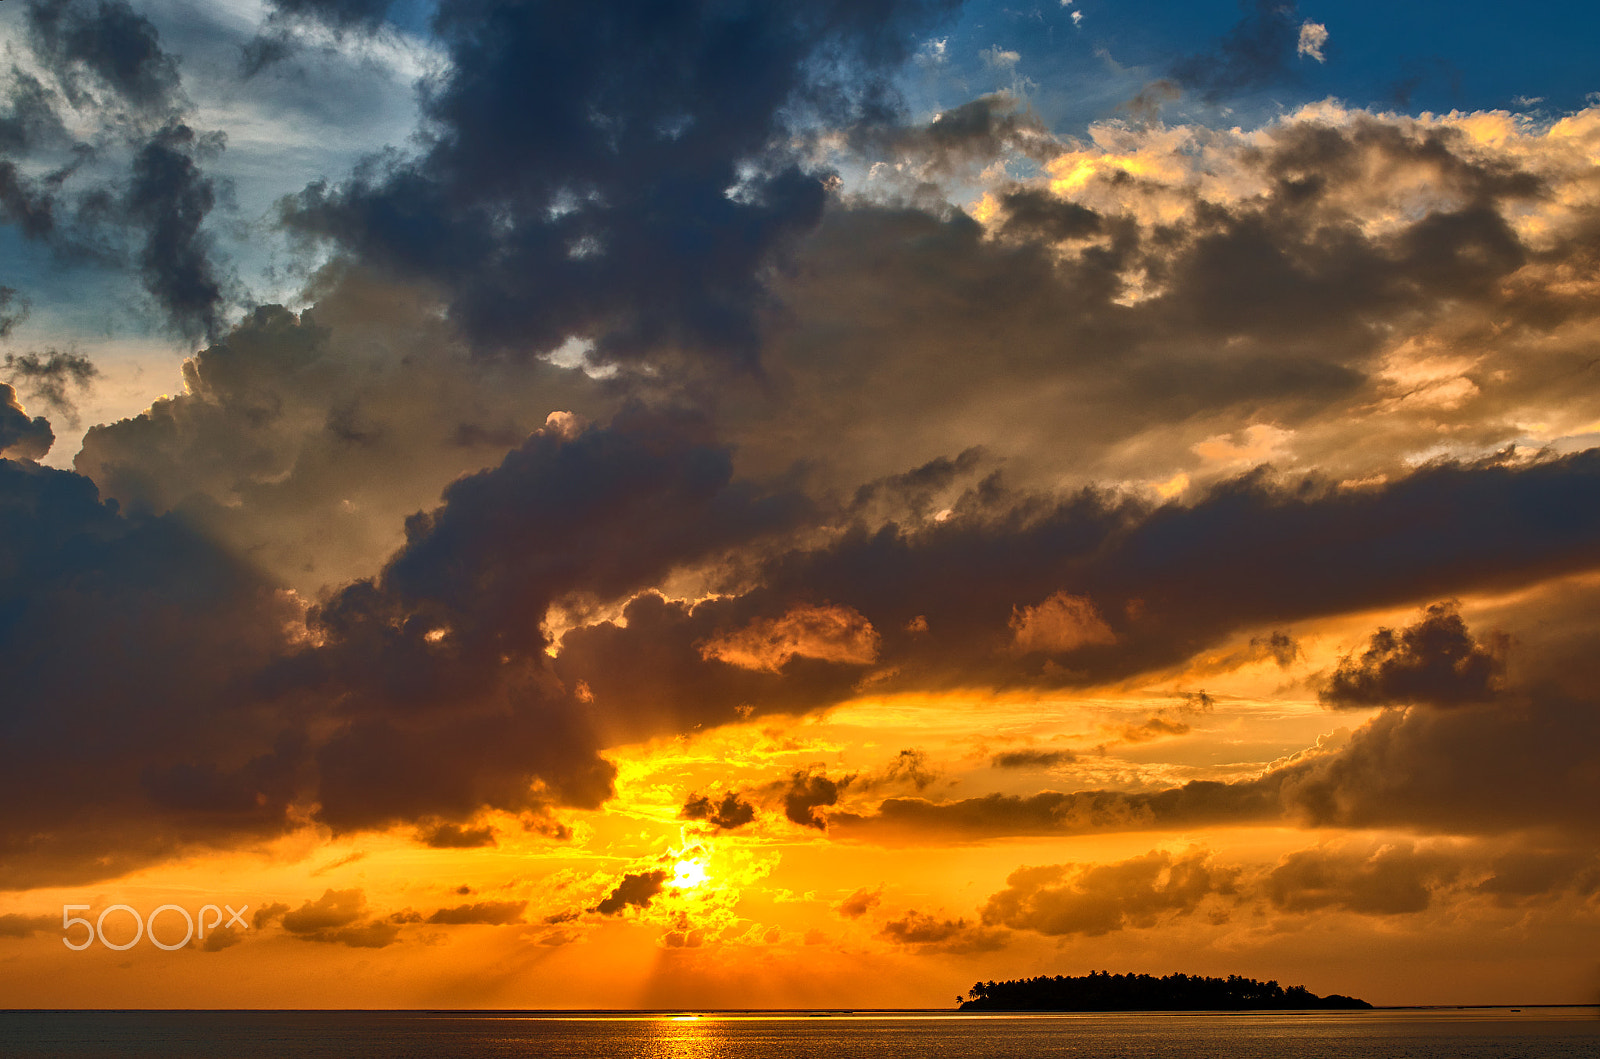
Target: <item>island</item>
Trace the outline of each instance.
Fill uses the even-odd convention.
[[[1372,1005],[1356,998],[1340,995],[1319,996],[1298,985],[1285,989],[1275,981],[1264,982],[1236,975],[1220,978],[1176,973],[1160,977],[1144,974],[1112,974],[1102,971],[1079,977],[1061,976],[975,983],[966,999],[957,998],[960,1011],[1056,1011],[1091,1012],[1150,1011],[1338,1010],[1370,1009]]]

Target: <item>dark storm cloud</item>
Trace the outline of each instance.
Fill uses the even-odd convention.
[[[67,140],[67,132],[56,106],[58,96],[36,77],[13,66],[10,72],[10,84],[4,111],[0,111],[0,154],[10,155],[23,154],[35,148]]]
[[[174,330],[188,337],[210,336],[219,329],[225,286],[203,225],[216,204],[216,188],[199,164],[222,149],[222,134],[198,134],[180,118],[190,105],[182,92],[176,58],[165,50],[153,23],[120,0],[34,0],[28,4],[29,44],[36,60],[49,72],[74,110],[112,117],[122,111],[118,135],[131,153],[125,178],[100,175],[99,181],[72,180],[88,160],[114,155],[111,143],[73,144],[72,160],[42,177],[27,177],[12,159],[0,157],[0,209],[28,238],[45,241],[63,258],[114,264],[128,246],[148,291]],[[52,92],[31,75],[13,70],[8,116],[0,117],[0,153],[18,160],[68,139]]]
[[[336,270],[318,277],[316,306],[298,317],[278,306],[261,306],[188,362],[183,391],[128,419],[91,428],[74,465],[126,508],[163,513],[176,510],[215,539],[254,561],[308,598],[374,572],[402,542],[405,517],[437,503],[440,491],[457,476],[495,464],[558,408],[588,415],[605,414],[611,405],[583,373],[542,365],[509,366],[472,361],[422,292],[375,283],[360,272]]]
[[[301,722],[255,728],[224,767],[217,748],[190,730],[189,753],[149,754],[136,778],[106,774],[76,790],[44,770],[50,755],[37,754],[34,785],[76,805],[135,789],[151,821],[207,820],[222,831],[282,828],[290,799],[314,792],[323,821],[341,831],[428,818],[458,824],[486,805],[516,811],[601,804],[611,793],[612,766],[599,754],[616,732],[656,732],[733,718],[735,705],[811,709],[850,689],[865,666],[793,657],[779,673],[750,671],[704,654],[707,637],[812,598],[851,608],[881,630],[882,687],[926,687],[983,677],[1047,685],[1104,678],[1178,661],[1236,627],[1391,603],[1439,588],[1513,586],[1594,563],[1592,453],[1522,464],[1436,465],[1383,488],[1350,491],[1246,477],[1190,507],[1155,507],[1088,494],[1057,504],[987,483],[941,523],[849,533],[819,550],[781,556],[765,569],[765,588],[691,607],[645,593],[630,603],[627,623],[570,632],[552,664],[539,626],[548,605],[577,590],[613,598],[654,582],[672,567],[794,527],[812,508],[737,485],[725,453],[696,418],[632,410],[604,428],[557,422],[534,435],[499,467],[459,481],[437,511],[411,520],[407,542],[377,580],[353,584],[311,612],[312,647],[284,648],[281,617],[257,637],[267,658],[290,653],[244,696],[286,715],[336,720],[333,734],[308,740]],[[940,803],[890,798],[874,816],[828,814],[844,837],[937,831],[969,838],[1297,818],[1324,826],[1521,827],[1542,811],[1564,826],[1582,782],[1585,713],[1545,694],[1506,705],[1454,708],[1449,718],[1393,712],[1364,729],[1346,750],[1286,767],[1248,784],[1195,784],[1149,795],[1090,792]],[[1057,586],[1099,601],[1111,639],[1016,653],[1013,617]],[[233,644],[206,657],[220,667],[162,702],[175,723],[224,686],[225,672],[260,672]],[[792,822],[822,828],[821,806],[837,805],[840,782],[801,772],[778,794]],[[34,668],[36,685],[20,702],[59,702],[62,673]],[[209,637],[250,622],[196,612]],[[1554,736],[1548,773],[1526,766]],[[1459,740],[1446,769],[1419,766]],[[734,695],[718,682],[723,672],[750,678]],[[617,652],[573,649],[604,634]],[[121,534],[122,519],[102,508],[96,518]],[[175,523],[147,519],[136,524],[173,534]],[[702,679],[722,697],[684,693]],[[1060,656],[1076,674],[1043,665]],[[84,483],[67,474],[39,482]]]
[[[85,391],[101,373],[89,358],[79,353],[51,350],[47,354],[31,353],[19,355],[6,354],[3,371],[13,384],[20,382],[25,385],[31,397],[42,402],[57,414],[73,419],[76,409],[70,390]],[[0,296],[0,307],[6,300]]]
[[[303,750],[293,725],[271,711],[256,710],[238,681],[279,652],[296,610],[271,585],[174,519],[125,517],[99,499],[92,483],[77,475],[13,461],[0,461],[0,694],[0,800],[10,807],[0,834],[1,886],[29,886],[53,880],[105,877],[190,845],[283,830]],[[77,732],[67,750],[60,732]]]
[[[628,603],[621,615],[627,624],[606,622],[566,632],[554,666],[564,681],[583,681],[600,707],[634,729],[656,718],[665,718],[689,710],[711,722],[724,723],[737,719],[747,706],[765,712],[807,709],[822,701],[847,694],[861,677],[863,665],[793,655],[776,670],[747,668],[708,656],[703,648],[719,634],[744,626],[758,613],[753,600],[713,600],[696,604],[666,600],[654,593],[644,593]]]
[[[1316,827],[1405,827],[1427,832],[1493,833],[1543,827],[1580,834],[1593,834],[1597,822],[1587,807],[1600,793],[1600,764],[1594,749],[1600,736],[1600,708],[1589,695],[1578,699],[1544,687],[1497,704],[1456,706],[1448,710],[1387,710],[1357,732],[1346,749],[1269,775],[1258,783],[1277,787],[1284,806],[1295,818]]]
[[[451,849],[459,849],[492,847],[497,845],[494,829],[488,826],[474,828],[448,823],[442,823],[420,830],[417,836],[419,841],[430,848]]]
[[[1364,914],[1393,915],[1421,912],[1431,905],[1437,889],[1453,880],[1460,870],[1460,863],[1447,854],[1419,850],[1411,846],[1391,846],[1368,855],[1318,848],[1291,853],[1273,870],[1267,881],[1266,889],[1274,906],[1286,911],[1303,912],[1335,907]]]
[[[301,46],[293,31],[298,25],[315,24],[331,29],[335,36],[341,38],[352,32],[374,34],[382,31],[394,0],[268,0],[269,16],[255,36],[239,46],[243,77],[248,80],[274,64],[293,58]]]
[[[844,899],[835,910],[842,916],[851,919],[858,919],[880,903],[882,899],[882,889],[872,890],[864,888],[857,890]]]
[[[709,350],[748,365],[755,361],[757,316],[770,305],[760,273],[772,253],[817,221],[826,198],[820,175],[805,172],[779,143],[785,110],[883,110],[887,84],[875,73],[905,58],[913,30],[951,5],[923,0],[722,6],[689,0],[579,7],[555,3],[505,4],[467,0],[441,7],[434,27],[453,60],[448,74],[423,86],[426,150],[414,161],[382,160],[340,186],[314,185],[284,203],[284,221],[305,236],[329,239],[363,261],[437,284],[449,294],[453,318],[482,345],[536,352],[554,348],[574,332],[595,339],[602,358],[632,358],[671,349]],[[836,75],[847,68],[863,73],[853,80]]]
[[[1044,792],[1028,796],[993,794],[950,802],[939,802],[918,798],[886,798],[871,815],[837,811],[829,817],[830,832],[845,839],[857,838],[894,844],[932,838],[938,841],[981,841],[995,837],[1173,829],[1255,822],[1281,818],[1284,811],[1275,790],[1247,784],[1196,781],[1177,788],[1149,793],[1104,791]]]
[[[58,210],[56,199],[60,182],[72,172],[70,167],[39,177],[29,176],[18,164],[35,152],[61,146],[71,140],[58,109],[60,95],[43,84],[37,77],[12,65],[3,109],[0,113],[0,219],[16,226],[27,239],[48,240],[55,236]],[[12,308],[18,301],[16,289],[6,287],[5,304],[6,333],[18,319]]]
[[[453,925],[473,924],[494,925],[503,925],[522,922],[527,901],[489,901],[461,905],[446,909],[442,908],[429,915],[425,921],[430,924]]]
[[[322,819],[339,829],[375,826],[429,812],[460,820],[485,804],[518,812],[553,803],[594,808],[610,796],[615,767],[598,755],[604,732],[657,724],[584,701],[550,669],[541,623],[549,607],[575,591],[612,599],[654,582],[673,568],[788,527],[805,507],[794,496],[769,495],[732,481],[730,459],[695,415],[629,408],[607,427],[587,428],[562,419],[536,432],[496,468],[458,479],[445,492],[441,507],[407,520],[406,541],[376,580],[355,582],[311,611],[308,624],[323,644],[285,663],[266,680],[270,692],[293,699],[334,700],[350,726],[318,749]],[[667,703],[666,720],[675,729],[696,711],[695,703]]]
[[[835,806],[838,802],[840,791],[851,783],[853,776],[838,781],[832,780],[824,774],[804,772],[795,772],[791,778],[788,788],[784,793],[784,810],[786,818],[799,825],[826,831],[828,827],[828,815],[819,811],[822,807]]]
[[[603,428],[558,416],[493,469],[455,481],[438,509],[409,520],[406,541],[377,579],[354,582],[312,609],[298,644],[299,611],[291,599],[221,552],[174,515],[123,514],[99,500],[87,478],[11,462],[0,463],[6,587],[0,621],[9,711],[1,794],[32,809],[8,817],[4,858],[9,881],[102,876],[194,843],[277,832],[289,826],[289,805],[316,803],[320,820],[340,831],[416,820],[462,828],[484,806],[543,814],[551,805],[597,806],[611,795],[614,766],[600,756],[605,730],[677,731],[698,719],[694,704],[670,703],[665,712],[633,718],[584,701],[552,671],[540,625],[549,606],[575,591],[623,597],[674,569],[793,526],[808,504],[733,481],[729,456],[695,415],[630,409]],[[254,351],[315,359],[317,329],[269,312],[258,334],[243,329],[204,369],[238,396],[238,416],[278,414],[271,391],[252,386]],[[53,763],[52,734],[68,721],[89,734],[75,742],[71,764]],[[59,826],[96,804],[120,806],[93,828]],[[67,661],[79,649],[97,651],[92,669]]]
[[[1423,619],[1403,630],[1379,629],[1359,657],[1346,655],[1318,695],[1324,703],[1338,707],[1364,707],[1399,704],[1449,706],[1490,700],[1501,685],[1504,672],[1505,637],[1491,637],[1487,645],[1473,640],[1453,601],[1429,605]]]
[[[0,339],[8,338],[16,326],[27,318],[30,306],[26,300],[18,297],[18,292],[13,288],[0,286]]]
[[[420,159],[378,161],[341,187],[312,189],[287,206],[291,222],[419,285],[342,281],[306,316],[262,308],[192,361],[184,394],[92,434],[77,465],[124,507],[100,506],[85,479],[6,469],[1,501],[26,528],[0,609],[17,773],[29,806],[4,833],[11,878],[104,874],[210,837],[273,834],[300,808],[338,831],[393,825],[464,843],[482,806],[534,813],[604,803],[616,772],[601,751],[636,737],[833,703],[863,690],[1081,686],[1178,664],[1242,629],[1528,583],[1600,562],[1594,456],[1431,464],[1360,489],[1262,470],[1162,506],[1123,491],[1034,492],[1015,481],[1081,481],[1077,474],[983,476],[1001,460],[954,436],[970,420],[1037,435],[1039,450],[1098,452],[1179,423],[1178,454],[1228,422],[1294,425],[1370,406],[1395,329],[1487,307],[1537,337],[1591,312],[1570,295],[1514,293],[1523,269],[1571,265],[1572,246],[1525,247],[1504,218],[1549,193],[1544,181],[1445,133],[1371,119],[1274,127],[1231,160],[1265,190],[1224,203],[1123,171],[1091,188],[1171,197],[1161,225],[1019,184],[999,189],[990,226],[957,211],[834,203],[822,218],[820,182],[773,145],[781,112],[839,104],[816,80],[831,62],[893,63],[911,26],[875,4],[779,8],[488,6],[467,2],[441,16],[457,65],[428,88],[429,135]],[[1526,690],[1497,702],[1383,715],[1342,751],[1284,766],[1261,780],[1143,793],[1085,792],[951,802],[891,798],[872,818],[834,812],[842,782],[809,772],[768,793],[797,825],[873,835],[898,827],[970,837],[1287,819],[1522,828],[1566,792],[1563,827],[1590,792],[1588,699]],[[559,373],[468,377],[426,292],[431,282],[481,343],[546,349],[576,329],[602,339],[602,360],[683,343],[747,359],[760,338],[776,410],[742,391],[700,415],[620,403],[632,382],[571,381],[601,426],[549,412]],[[142,166],[120,202],[144,228],[147,280],[187,326],[209,328],[220,283],[203,238],[211,196],[200,137],[161,117],[135,146]],[[988,150],[1043,150],[1030,119],[992,98],[954,111],[893,149],[954,164]],[[353,559],[296,587],[319,600],[306,621],[259,569],[305,571],[348,520],[392,524],[415,509],[402,538],[340,539]],[[1453,662],[1401,637],[1343,678],[1372,702]],[[1369,229],[1349,197],[1374,174],[1423,173],[1445,199]],[[541,627],[553,604],[588,613],[632,596],[620,620],[581,626],[550,645]],[[43,735],[55,715],[95,732],[81,775]],[[712,582],[696,604],[656,593],[670,573],[699,565]],[[18,223],[46,223],[34,184],[0,195]],[[1535,752],[1549,738],[1564,740],[1543,777],[1493,747]],[[833,470],[840,450],[889,461],[886,474]],[[56,849],[97,804],[127,813]],[[10,135],[43,137],[48,123],[18,102]],[[1042,403],[1037,417],[986,400],[1022,389]],[[1293,641],[1273,636],[1249,657],[1293,662]],[[792,275],[762,271],[800,233]],[[377,7],[316,5],[351,26]],[[931,773],[913,762],[889,779],[922,789]],[[941,448],[900,450],[922,430]],[[113,85],[81,56],[70,68]],[[0,429],[23,430],[5,401]],[[1492,358],[1472,385],[1495,386]]]
[[[23,409],[12,386],[0,382],[0,457],[35,460],[46,456],[54,442],[54,432],[45,417],[29,417]]]
[[[1065,864],[1020,868],[1007,877],[1007,887],[989,897],[982,912],[983,924],[1035,931],[1048,936],[1097,936],[1124,929],[1152,927],[1164,919],[1193,915],[1212,894],[1228,895],[1234,892],[1238,871],[1213,864],[1204,850],[1177,855],[1158,851],[1120,862],[1090,866]]]
[[[223,287],[211,254],[210,240],[200,228],[216,202],[215,188],[197,163],[207,152],[221,149],[221,134],[201,138],[186,124],[171,122],[154,134],[135,155],[125,204],[129,214],[142,228],[145,240],[137,256],[146,287],[164,308],[174,326],[187,335],[213,337],[219,329]]]
[[[950,919],[912,909],[898,919],[887,921],[877,933],[877,937],[920,953],[975,954],[995,951],[1005,946],[1007,939],[1004,931],[991,930],[962,918]]]
[[[25,236],[31,239],[46,239],[55,232],[55,206],[53,197],[49,191],[22,174],[13,161],[0,159],[0,208],[6,221],[17,226]]]
[[[31,42],[36,56],[55,73],[76,105],[86,97],[82,75],[87,74],[146,115],[164,114],[178,106],[180,83],[176,60],[162,48],[157,30],[150,21],[119,0],[29,0],[27,13]]]
[[[1278,0],[1239,0],[1244,13],[1239,22],[1208,51],[1184,58],[1172,67],[1172,76],[1182,84],[1199,89],[1206,98],[1213,101],[1235,93],[1268,87],[1292,77],[1300,33],[1300,23],[1294,3],[1283,3]]]
[[[1542,829],[1576,835],[1593,835],[1596,821],[1587,808],[1600,793],[1600,760],[1593,751],[1600,734],[1600,708],[1592,701],[1536,694],[1513,705],[1458,706],[1447,712],[1388,710],[1357,731],[1345,748],[1317,753],[1254,779],[1230,784],[1202,781],[1151,793],[1102,791],[1044,792],[1027,797],[997,794],[945,803],[919,799],[886,799],[871,813],[832,813],[828,823],[834,836],[891,844],[982,840],[1013,835],[1052,835],[1293,823],[1307,827],[1407,829],[1423,833],[1497,834]]]
[[[60,929],[60,923],[53,915],[33,916],[21,914],[0,914],[0,938],[23,938]]]
[[[883,159],[908,172],[902,179],[914,181],[971,175],[1013,153],[1044,163],[1065,150],[1038,115],[1029,110],[1021,99],[1007,92],[996,92],[943,111],[926,125],[905,126],[863,122],[846,133],[852,149],[869,162]],[[894,179],[898,172],[877,179]]]
[[[938,779],[938,773],[929,763],[927,752],[912,747],[900,751],[881,772],[863,777],[860,783],[861,789],[873,789],[889,786],[901,785],[913,788],[919,792],[925,789]]]
[[[999,201],[1005,217],[1000,230],[1005,237],[1049,243],[1055,243],[1082,238],[1099,233],[1104,225],[1100,215],[1087,207],[1055,197],[1039,189],[1018,188],[1003,193]]]
[[[1058,765],[1071,763],[1076,760],[1076,755],[1069,751],[1059,750],[1052,751],[1031,749],[1005,752],[994,755],[991,759],[991,767],[1006,769],[1049,768]]]
[[[342,944],[356,948],[383,948],[396,940],[399,929],[395,923],[363,918],[368,914],[364,893],[360,888],[341,891],[328,889],[320,899],[305,902],[300,908],[284,913],[281,920],[284,930],[306,941]]]
[[[1580,453],[1521,465],[1495,460],[1431,465],[1385,487],[1352,491],[1310,479],[1278,480],[1263,470],[1221,484],[1192,505],[1160,505],[1088,491],[1062,499],[1009,491],[996,476],[969,491],[942,522],[853,528],[816,550],[783,552],[765,564],[761,588],[690,607],[645,596],[629,604],[626,628],[608,623],[566,634],[557,667],[567,681],[586,680],[598,704],[647,709],[646,700],[694,702],[729,719],[735,707],[792,710],[825,705],[870,675],[874,690],[931,689],[984,681],[998,685],[1081,686],[1177,664],[1236,630],[1404,602],[1428,595],[1522,585],[1600,563],[1600,454]],[[715,629],[740,627],[815,599],[862,616],[880,636],[872,659],[785,666],[782,679],[729,667],[697,648]]]
[[[1484,896],[1500,907],[1513,908],[1544,904],[1573,896],[1587,899],[1600,890],[1600,863],[1591,844],[1559,845],[1533,836],[1516,836],[1511,840],[1482,840],[1434,846],[1403,842],[1376,847],[1319,846],[1287,854],[1257,885],[1261,893],[1276,909],[1296,913],[1340,909],[1367,915],[1401,916]]]
[[[269,0],[270,7],[285,16],[317,20],[333,27],[343,29],[358,27],[372,29],[380,25],[392,4],[392,0]]]
[[[794,438],[804,438],[820,479],[842,490],[978,445],[1026,481],[1166,480],[1181,468],[1198,484],[1220,475],[1194,447],[1250,423],[1295,432],[1292,453],[1343,478],[1406,473],[1398,453],[1426,453],[1447,423],[1469,450],[1489,451],[1520,436],[1501,416],[1532,415],[1575,396],[1567,381],[1587,362],[1581,330],[1546,346],[1548,329],[1594,321],[1594,301],[1557,279],[1588,259],[1588,223],[1573,216],[1541,249],[1524,246],[1512,222],[1581,190],[1589,178],[1581,167],[1547,163],[1542,142],[1489,150],[1460,127],[1357,113],[1298,115],[1244,137],[1200,128],[1165,133],[1102,129],[1103,149],[1082,149],[1038,180],[994,183],[971,213],[893,193],[874,197],[874,179],[830,208],[796,252],[796,267],[773,281],[788,311],[770,327],[763,357],[775,396],[724,412],[745,464],[775,473],[793,458]],[[1462,367],[1465,398],[1446,405],[1389,376],[1396,359],[1458,347],[1484,353],[1482,366]],[[1478,312],[1514,316],[1520,328],[1495,330]],[[1373,223],[1398,200],[1415,205],[1391,223]],[[1360,445],[1352,435],[1360,421],[1387,443]],[[971,194],[957,185],[947,192],[955,202]],[[1600,411],[1586,388],[1579,402]]]
[[[709,795],[691,795],[680,811],[680,816],[685,819],[707,821],[719,830],[733,830],[753,822],[756,816],[755,806],[739,797],[737,792],[730,791],[718,800]]]
[[[1475,891],[1491,896],[1499,905],[1512,906],[1568,891],[1590,899],[1600,891],[1600,856],[1596,855],[1592,844],[1569,848],[1543,848],[1531,843],[1526,846],[1504,851],[1489,862],[1489,876],[1476,884]]]
[[[1232,783],[1194,782],[1159,792],[1047,792],[1025,797],[998,794],[946,803],[917,799],[887,799],[872,814],[832,813],[829,822],[833,835],[891,843],[991,837],[1292,823],[1307,827],[1404,829],[1424,833],[1495,835],[1542,831],[1592,840],[1597,821],[1589,808],[1600,795],[1600,710],[1589,686],[1576,694],[1559,687],[1560,674],[1576,673],[1580,685],[1587,679],[1591,640],[1580,639],[1542,661],[1526,686],[1508,686],[1492,701],[1453,702],[1448,709],[1388,708],[1353,733],[1344,747],[1308,751],[1254,779]],[[1453,636],[1418,642],[1418,662],[1430,665],[1462,656],[1461,644]],[[1453,614],[1448,609],[1430,608],[1420,625]],[[1481,649],[1469,636],[1469,650]]]
[[[647,907],[653,898],[661,892],[668,876],[665,871],[656,871],[626,874],[609,895],[591,910],[607,916],[621,914],[628,906]]]

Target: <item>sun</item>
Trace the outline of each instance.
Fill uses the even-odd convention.
[[[673,867],[673,874],[669,885],[678,889],[685,889],[697,887],[708,881],[708,875],[704,860],[690,859],[676,862]]]

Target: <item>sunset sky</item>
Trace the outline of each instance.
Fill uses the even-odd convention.
[[[0,13],[0,1007],[944,1008],[976,981],[1097,970],[1248,975],[1389,1004],[1600,1002],[1600,69],[1600,11],[1582,3],[764,0],[9,0]],[[63,944],[63,905],[93,922],[113,906],[249,909],[168,952],[123,912],[82,952]],[[182,940],[182,915],[166,911],[151,930],[164,945]]]

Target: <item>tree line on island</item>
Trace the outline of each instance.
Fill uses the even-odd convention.
[[[1112,974],[1102,971],[1079,977],[1047,976],[1012,981],[975,983],[966,999],[956,998],[961,1011],[1202,1011],[1370,1009],[1372,1005],[1357,998],[1336,994],[1321,997],[1298,985],[1285,988],[1275,981],[1263,982],[1237,975],[1220,978],[1176,973],[1160,977],[1144,974]]]

